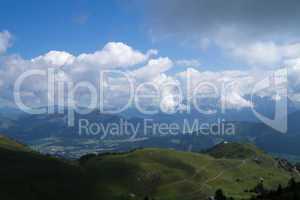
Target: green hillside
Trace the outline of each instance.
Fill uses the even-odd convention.
[[[41,199],[46,200],[69,199],[77,200],[81,199],[85,199],[83,195],[86,195],[83,174],[79,168],[79,167],[69,164],[60,160],[38,154],[38,153],[30,151],[22,145],[2,136],[0,138],[0,158],[1,162],[0,169],[0,198],[4,200],[18,200],[22,199],[31,200],[39,200]]]
[[[157,149],[144,149],[122,154],[90,155],[83,158],[78,162],[65,161],[42,155],[32,151],[27,151],[26,147],[4,137],[0,137],[0,157],[1,161],[0,172],[0,193],[1,199],[10,200],[24,199],[29,200],[64,200],[68,199],[77,200],[94,200],[98,199],[111,200],[141,200],[145,199],[168,200],[196,200],[206,199],[214,194],[217,189],[221,188],[227,195],[236,199],[249,198],[253,194],[244,191],[254,188],[263,178],[265,187],[270,189],[277,188],[278,184],[286,185],[292,174],[280,168],[276,161],[253,146],[237,144],[225,144],[219,145],[205,153],[196,153]]]
[[[261,153],[256,155],[249,154],[241,159],[226,159],[222,158],[218,159],[209,155],[185,152],[180,152],[172,150],[150,149],[145,149],[126,154],[98,156],[90,159],[85,165],[90,175],[95,177],[96,180],[93,193],[95,194],[94,199],[142,199],[147,196],[162,200],[166,200],[170,199],[175,200],[206,199],[214,194],[217,189],[222,188],[226,195],[236,199],[249,198],[253,194],[244,191],[253,188],[263,179],[266,188],[275,188],[280,184],[285,185],[292,175],[278,167],[276,161],[269,157]],[[236,144],[228,144],[230,149],[236,147]],[[245,144],[245,153],[249,147]],[[259,150],[252,149],[259,152]]]
[[[206,151],[208,154],[216,158],[220,158],[239,159],[243,159],[259,157],[263,157],[265,156],[264,152],[259,149],[252,144],[231,143],[222,143]]]
[[[8,149],[12,150],[25,151],[30,151],[30,149],[26,147],[26,146],[19,143],[0,134],[0,148]]]

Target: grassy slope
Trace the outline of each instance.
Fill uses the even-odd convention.
[[[23,151],[30,151],[30,149],[23,145],[15,141],[4,136],[0,134],[0,148],[12,150]]]
[[[71,165],[57,159],[52,158],[30,151],[22,145],[2,136],[0,138],[0,159],[1,163],[0,168],[0,198],[6,200],[18,200],[22,199],[31,200],[37,200],[41,199],[48,200],[71,199],[75,200],[84,199],[83,195],[85,195],[85,187],[83,186],[84,180],[81,171],[78,167]]]
[[[4,137],[0,137],[0,193],[1,199],[10,200],[20,199],[35,200],[41,199],[48,200],[73,199],[96,199],[115,200],[127,199],[131,193],[130,199],[143,199],[145,195],[154,196],[156,200],[180,200],[205,199],[213,194],[217,188],[222,188],[227,195],[235,197],[236,199],[249,197],[250,193],[245,193],[244,189],[252,189],[259,181],[261,177],[265,179],[265,185],[270,188],[275,187],[280,183],[284,185],[290,179],[290,174],[278,168],[274,160],[252,146],[232,144],[224,146],[221,145],[204,154],[155,149],[144,149],[125,154],[96,156],[91,158],[81,167],[69,164],[65,162],[29,151],[26,147]]]
[[[266,156],[263,151],[259,149],[252,144],[231,143],[229,144],[222,143],[222,144],[217,145],[214,147],[206,151],[208,154],[216,158],[222,158],[239,159],[243,159],[259,157],[264,157]]]
[[[141,199],[146,195],[154,196],[155,199],[162,200],[173,199],[171,200],[205,199],[213,194],[218,188],[222,188],[227,195],[239,199],[248,197],[252,195],[243,191],[254,188],[262,177],[265,179],[265,186],[269,188],[277,187],[278,183],[286,184],[290,178],[290,174],[278,168],[275,161],[258,150],[254,149],[257,154],[249,153],[247,157],[241,158],[215,158],[209,155],[169,150],[153,149],[143,149],[128,154],[99,156],[89,160],[86,165],[89,173],[97,180],[94,189],[95,199],[120,199],[121,196],[125,197],[129,194],[134,194],[137,199]],[[259,159],[260,163],[254,160]]]

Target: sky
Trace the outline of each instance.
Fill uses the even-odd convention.
[[[278,67],[281,63],[282,53],[275,52],[282,46],[298,43],[299,37],[298,19],[300,15],[298,11],[300,4],[297,0],[289,0],[284,2],[277,0],[248,1],[230,0],[225,3],[221,1],[193,0],[184,1],[180,0],[149,1],[123,0],[102,1],[92,0],[41,1],[31,0],[26,1],[8,0],[1,0],[0,24],[2,30],[8,30],[13,36],[14,45],[9,49],[8,53],[17,53],[26,58],[32,58],[52,50],[61,50],[76,54],[94,51],[102,47],[109,41],[122,42],[140,50],[145,50],[153,48],[158,49],[163,56],[167,56],[177,59],[198,59],[203,64],[203,68],[211,70],[245,68],[250,66]],[[269,49],[268,55],[258,56],[253,51]]]
[[[76,82],[86,80],[96,83],[96,72],[107,69],[117,69],[132,73],[138,84],[147,81],[160,85],[167,82],[171,82],[184,87],[187,79],[192,78],[195,86],[202,81],[211,81],[219,87],[225,82],[236,81],[238,86],[232,89],[228,94],[230,107],[242,107],[253,106],[245,97],[250,94],[254,84],[271,72],[277,72],[285,67],[289,71],[288,80],[289,97],[295,101],[300,102],[300,85],[299,81],[300,69],[300,30],[299,26],[300,12],[300,2],[296,0],[283,1],[279,0],[229,0],[225,1],[211,0],[145,0],[141,1],[135,0],[66,0],[62,1],[56,0],[47,1],[29,0],[25,1],[9,0],[0,0],[0,88],[2,92],[1,98],[9,102],[13,99],[13,87],[18,77],[27,70],[34,69],[46,69],[50,68],[65,69],[64,80],[71,79]],[[37,80],[33,79],[24,85],[23,95],[31,102],[43,104],[46,97],[45,92],[47,87],[43,84],[34,85]],[[115,96],[107,102],[123,99],[124,87],[114,91]],[[166,103],[172,107],[178,106],[174,99],[167,98]],[[161,94],[172,97],[174,90],[169,88]],[[192,93],[184,90],[186,94]],[[85,100],[85,95],[80,95]]]
[[[72,1],[69,0],[63,1],[56,0],[52,1],[37,1],[33,0],[25,1],[10,1],[2,0],[1,5],[2,10],[0,14],[1,18],[0,23],[3,29],[9,30],[14,36],[15,44],[10,52],[19,53],[28,58],[42,54],[54,49],[57,50],[63,50],[78,54],[82,52],[92,51],[102,46],[109,41],[123,41],[126,43],[132,43],[136,45],[140,48],[145,48],[141,41],[144,40],[139,20],[123,8],[118,1],[82,1],[78,0]]]
[[[72,1],[68,0],[64,1],[38,1],[34,0],[24,1],[17,1],[1,0],[0,4],[2,9],[0,15],[0,23],[2,30],[8,30],[13,36],[14,45],[7,51],[10,53],[17,53],[21,55],[25,58],[31,58],[47,52],[51,50],[61,50],[76,54],[95,51],[103,46],[110,41],[122,42],[140,50],[146,50],[152,48],[159,49],[161,55],[170,56],[177,59],[202,59],[210,68],[217,69],[216,65],[228,66],[215,57],[222,57],[218,49],[212,49],[208,51],[202,51],[201,47],[197,45],[186,44],[186,39],[169,38],[169,33],[162,34],[153,32],[155,27],[152,27],[151,17],[147,10],[147,3],[136,3],[139,1],[125,0],[99,1],[95,0],[91,1],[78,0]],[[225,56],[222,60],[226,60]]]

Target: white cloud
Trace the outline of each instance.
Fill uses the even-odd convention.
[[[181,60],[173,61],[167,57],[156,57],[157,50],[150,50],[145,53],[134,49],[122,43],[108,43],[103,49],[92,53],[81,54],[78,56],[62,51],[51,51],[43,55],[27,60],[19,56],[4,56],[0,64],[0,87],[2,91],[2,97],[12,100],[13,86],[18,76],[27,70],[34,69],[46,69],[52,67],[59,68],[65,72],[61,75],[59,79],[64,81],[71,80],[76,83],[80,81],[87,81],[97,86],[100,71],[104,69],[118,69],[133,75],[137,84],[147,82],[153,83],[160,88],[161,101],[159,105],[163,110],[168,112],[185,107],[178,98],[178,88],[182,90],[184,100],[189,100],[197,86],[201,83],[206,82],[212,84],[221,92],[223,87],[227,88],[225,95],[222,93],[218,94],[219,101],[226,104],[227,108],[236,109],[253,106],[246,97],[251,94],[252,89],[256,83],[266,77],[268,70],[255,71],[245,70],[234,70],[202,71],[195,68],[199,64],[199,60]],[[299,101],[300,87],[300,57],[297,57],[300,44],[295,44],[283,45],[279,46],[274,43],[264,43],[251,46],[251,48],[240,50],[239,56],[248,58],[249,60],[256,59],[256,63],[268,63],[279,62],[276,55],[280,55],[283,62],[288,68],[290,73],[289,78],[289,88],[292,93],[290,96]],[[32,102],[44,105],[47,100],[47,85],[45,77],[34,77],[22,85],[24,90],[22,93],[29,103]],[[122,104],[122,101],[127,101],[129,85],[123,77],[113,77],[107,84],[108,92],[111,97],[105,100],[110,106]],[[181,72],[174,74],[171,69],[175,66],[180,64],[188,69],[183,68]],[[77,94],[82,97],[81,101],[88,101],[87,91]],[[206,94],[205,87],[196,92],[202,94]],[[170,84],[170,83],[178,87],[163,87]],[[189,89],[187,86],[189,80],[191,84]],[[230,48],[234,49],[236,48],[233,44]],[[272,95],[267,93],[264,95]]]
[[[162,111],[168,113],[173,113],[181,110],[183,106],[182,103],[182,96],[181,91],[182,89],[179,81],[174,78],[175,77],[168,76],[165,74],[161,74],[152,81],[160,90],[160,102],[159,106]]]
[[[150,80],[151,80],[161,74],[169,70],[173,67],[173,63],[169,58],[163,57],[165,58],[160,57],[160,58],[148,60],[150,61],[144,66],[138,69],[133,71],[132,73],[135,78],[145,80],[143,81]]]
[[[0,54],[4,53],[11,45],[11,43],[12,35],[7,31],[4,31],[0,32]]]
[[[257,43],[251,44],[247,46],[239,45],[232,48],[231,51],[232,55],[237,59],[246,61],[248,64],[253,65],[265,65],[270,66],[275,64],[279,62],[281,58],[280,51],[278,47],[273,43],[271,42],[265,43],[261,43]]]
[[[51,51],[43,55],[27,60],[17,55],[3,57],[0,64],[0,86],[2,90],[2,98],[13,100],[13,87],[16,80],[23,72],[34,69],[39,69],[46,70],[53,67],[63,71],[56,80],[64,81],[64,82],[72,80],[72,82],[77,83],[80,81],[87,81],[97,87],[100,73],[101,70],[116,69],[126,72],[130,72],[130,67],[134,67],[131,72],[136,76],[137,80],[147,80],[151,81],[162,73],[169,70],[173,66],[173,62],[168,58],[153,58],[157,53],[157,51],[151,49],[144,53],[134,49],[126,44],[110,42],[101,50],[91,53],[86,53],[76,56],[64,51]],[[47,77],[39,76],[35,76],[26,80],[22,85],[22,90],[21,94],[26,102],[35,102],[36,106],[41,106],[46,105],[47,99]],[[111,98],[108,99],[108,103],[115,105],[123,101],[127,96],[129,86],[124,77],[120,78],[115,78],[109,88]],[[87,91],[84,91],[77,94],[81,100],[86,97]]]
[[[298,58],[286,60],[283,65],[287,68],[288,72],[289,91],[289,95],[292,100],[298,102],[299,104],[300,100],[300,61],[300,57]]]
[[[214,72],[210,71],[200,71],[193,68],[188,68],[186,71],[178,73],[176,76],[181,82],[184,88],[190,88],[189,91],[186,91],[188,99],[195,98],[195,95],[200,95],[204,98],[212,98],[219,99],[220,106],[223,105],[229,109],[238,109],[246,107],[250,107],[253,105],[245,97],[246,95],[250,95],[255,82],[260,79],[256,75],[256,74],[250,71],[229,71],[231,70]],[[185,85],[189,82],[189,86]]]
[[[133,49],[129,46],[123,43],[122,43],[111,42],[106,44],[102,50],[89,54],[84,53],[79,55],[76,59],[75,61],[79,64],[83,64],[92,66],[100,68],[102,67],[109,68],[125,68],[133,66],[141,63],[146,61],[152,56],[157,54],[157,50],[150,50],[145,54],[144,54],[139,51]]]
[[[273,42],[254,42],[256,43],[244,44],[238,44],[230,49],[232,55],[236,58],[240,60],[243,60],[250,65],[266,66],[275,68],[282,64],[283,63],[285,59],[296,58],[300,56],[300,43],[292,44],[288,44],[280,45]]]
[[[73,63],[75,59],[75,57],[67,52],[61,51],[50,51],[44,55],[31,59],[31,60],[33,63],[42,64],[42,65],[46,63],[47,64],[56,67],[60,67],[65,65],[69,65]]]
[[[259,40],[248,37],[242,34],[240,30],[233,26],[229,26],[225,27],[222,26],[214,32],[210,37],[216,47],[221,49],[224,54],[237,61],[241,63],[247,64],[251,67],[258,67],[262,69],[266,67],[275,69],[282,65],[285,60],[300,57],[300,43],[290,43],[290,41],[280,42],[276,42],[276,40],[268,39],[263,39]]]
[[[207,0],[191,0],[187,1],[177,0],[167,0],[163,1],[153,0],[146,4],[149,11],[147,13],[149,21],[146,21],[152,34],[157,38],[165,39],[166,35],[169,41],[171,37],[175,41],[186,44],[189,48],[197,46],[203,51],[209,48],[211,53],[217,57],[223,59],[218,55],[219,51],[240,64],[247,64],[251,67],[258,67],[262,68],[266,67],[275,69],[286,59],[299,57],[300,43],[290,44],[296,41],[300,41],[298,24],[299,12],[295,11],[299,8],[299,1],[294,0],[288,1],[275,1],[264,6],[265,2],[257,0],[249,1],[231,0],[229,4],[227,1]]]

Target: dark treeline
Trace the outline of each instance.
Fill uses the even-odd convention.
[[[254,197],[250,200],[300,200],[300,183],[297,183],[293,177],[289,182],[288,186],[285,188],[283,188],[280,184],[277,189],[278,190],[273,190],[269,191],[265,190],[264,192],[260,194],[256,197]]]
[[[249,200],[300,200],[300,183],[297,183],[294,178],[291,178],[286,188],[283,188],[280,184],[276,190],[268,190],[264,188],[263,182],[259,183],[256,187],[246,192],[250,192],[256,194]],[[220,200],[234,200],[234,198],[230,197],[226,197],[222,190],[220,189],[218,190],[217,190],[214,197],[209,199]]]

